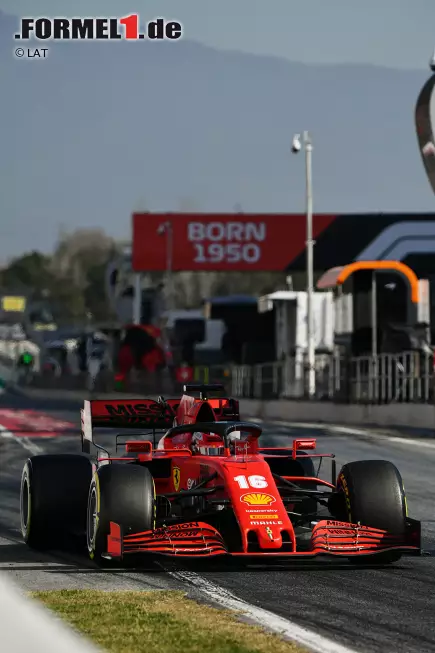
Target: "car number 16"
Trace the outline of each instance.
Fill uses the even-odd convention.
[[[268,487],[268,484],[264,476],[258,475],[252,475],[247,478],[243,474],[238,476],[234,477],[234,481],[238,483],[239,487],[242,489],[249,489],[249,487],[258,489],[262,489]]]

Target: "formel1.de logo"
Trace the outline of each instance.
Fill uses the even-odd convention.
[[[14,39],[25,41],[34,40],[45,41],[52,40],[56,41],[73,40],[127,40],[131,41],[144,40],[179,40],[183,35],[183,28],[181,22],[174,20],[167,20],[160,17],[144,23],[142,29],[139,14],[133,14],[122,17],[58,17],[54,18],[44,17],[22,17],[20,21],[20,31],[15,34]]]

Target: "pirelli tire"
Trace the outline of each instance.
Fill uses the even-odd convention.
[[[72,544],[75,536],[84,538],[86,530],[86,512],[89,488],[92,477],[92,465],[89,459],[82,455],[60,454],[56,455],[40,455],[29,458],[24,465],[21,479],[20,498],[20,512],[21,530],[24,541],[31,547],[38,550],[68,546]]]
[[[107,562],[103,556],[107,551],[107,537],[110,531],[110,522],[115,522],[121,526],[123,535],[155,529],[156,503],[154,479],[147,468],[135,464],[111,463],[100,467],[94,474],[89,490],[87,514],[87,548],[90,559],[102,566],[106,566]]]
[[[395,535],[404,536],[406,529],[407,507],[406,497],[402,478],[396,466],[389,461],[379,460],[365,460],[349,463],[343,466],[338,476],[337,483],[337,489],[342,498],[340,502],[340,517],[347,521],[385,530]],[[401,553],[392,551],[378,554],[373,561],[384,564],[394,562],[401,558]],[[352,561],[368,563],[368,558],[362,557],[352,557]]]

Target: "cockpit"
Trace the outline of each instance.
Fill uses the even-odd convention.
[[[250,423],[219,422],[211,424],[200,423],[176,426],[169,430],[159,442],[158,449],[189,449],[193,455],[216,456],[228,455],[228,449],[231,455],[236,455],[240,453],[252,453],[256,452],[258,438],[261,432],[261,427]]]
[[[205,455],[206,456],[221,456],[225,455],[225,444],[223,438],[217,434],[205,433],[197,431],[193,433],[191,441],[191,449],[193,454]],[[242,435],[242,431],[233,431],[228,437],[230,451],[232,455],[236,452],[235,442],[240,440]]]

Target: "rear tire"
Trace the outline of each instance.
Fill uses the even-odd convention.
[[[405,493],[401,476],[397,468],[390,462],[382,460],[368,460],[349,463],[343,466],[337,479],[337,489],[342,495],[340,519],[350,522],[385,530],[394,535],[404,536],[406,529],[407,506]],[[382,553],[373,557],[377,563],[390,563],[399,560],[402,554],[394,551]],[[352,557],[353,561],[368,563],[368,556]]]
[[[107,537],[110,531],[110,521],[115,522],[121,526],[123,535],[151,530],[155,527],[155,489],[153,477],[147,468],[136,465],[115,463],[102,466],[94,475],[90,487],[88,500],[87,519],[87,546],[89,557],[101,565],[107,564],[102,556],[107,550]]]
[[[20,503],[21,530],[24,541],[31,547],[38,550],[58,547],[63,544],[68,535],[84,535],[86,528],[86,512],[89,487],[92,477],[92,465],[87,457],[80,455],[59,454],[35,456],[27,460],[24,466],[21,480]]]

